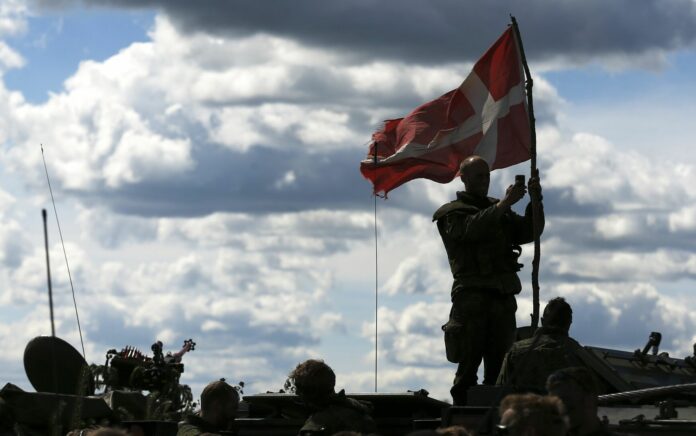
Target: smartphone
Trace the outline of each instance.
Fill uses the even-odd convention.
[[[515,184],[525,185],[525,175],[516,175],[515,178]]]

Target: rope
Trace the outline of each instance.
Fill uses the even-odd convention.
[[[41,143],[41,150],[43,163],[53,206],[63,251],[70,284],[77,322],[83,357],[86,361],[86,356],[80,322],[74,287],[65,247],[61,228],[58,217],[57,210],[52,189],[45,159],[43,146]]]

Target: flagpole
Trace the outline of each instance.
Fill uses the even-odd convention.
[[[539,176],[537,165],[535,121],[532,96],[533,80],[527,62],[518,25],[514,16],[510,15],[516,39],[519,47],[521,59],[526,77],[525,85],[528,107],[530,130],[530,152],[531,176]],[[531,323],[532,331],[537,330],[539,319],[539,274],[540,252],[540,234],[539,230],[540,204],[539,199],[532,197],[532,210],[534,241],[534,253],[532,265],[533,312],[531,315]]]

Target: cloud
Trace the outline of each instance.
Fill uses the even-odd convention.
[[[86,204],[99,204],[119,213],[146,216],[201,216],[220,211],[264,213],[322,208],[361,209],[369,205],[370,189],[357,170],[372,132],[385,119],[403,115],[419,104],[457,86],[469,71],[470,63],[407,67],[398,60],[365,64],[348,55],[321,48],[311,48],[291,40],[265,34],[214,37],[204,34],[184,35],[164,16],[156,19],[148,42],[134,43],[102,62],[87,60],[64,82],[64,89],[41,104],[26,103],[20,94],[0,89],[0,95],[5,97],[2,112],[7,114],[6,148],[0,154],[0,160],[9,171],[25,173],[30,186],[44,186],[36,144],[43,144],[49,172],[56,190],[68,192]],[[538,79],[537,112],[540,125],[556,123],[557,107],[564,102],[541,75]],[[400,207],[419,208],[418,193],[407,193]]]
[[[408,366],[394,366],[386,364],[379,367],[378,372],[378,386],[379,392],[400,393],[413,392],[425,389],[431,398],[451,403],[451,398],[449,392],[456,365],[450,364],[451,368],[440,367],[435,368]],[[348,392],[374,392],[375,372],[361,371],[353,371],[337,375],[337,386],[349,386]]]
[[[7,69],[20,68],[25,64],[24,58],[16,51],[9,46],[3,39],[8,37],[17,36],[26,32],[28,11],[27,7],[24,1],[20,0],[6,0],[0,6],[0,78]]]
[[[204,215],[218,210],[263,212],[315,208],[317,204],[356,208],[369,201],[369,183],[363,182],[356,167],[364,152],[363,146],[380,119],[373,113],[385,103],[376,104],[374,79],[369,72],[351,68],[350,60],[274,37],[260,35],[235,39],[213,39],[207,36],[189,38],[177,32],[165,18],[159,18],[151,32],[152,42],[136,43],[103,62],[85,61],[65,83],[65,91],[51,96],[45,104],[27,104],[20,95],[1,89],[8,126],[2,158],[5,167],[16,172],[27,172],[28,181],[43,185],[38,154],[32,152],[40,142],[45,145],[47,165],[57,191],[67,190],[89,204],[104,203],[117,212],[141,215]],[[436,96],[443,84],[422,77],[436,76],[447,69],[436,67],[430,70],[422,69],[396,78],[406,92],[398,93],[401,113],[425,98],[420,93]],[[461,78],[450,72],[453,82],[444,86],[455,87]],[[398,65],[388,65],[389,74],[398,71]],[[320,63],[322,58],[336,58],[329,64]],[[317,78],[326,86],[316,88]],[[279,84],[268,87],[275,79]],[[344,162],[355,162],[354,168]]]
[[[398,312],[385,307],[379,310],[379,327],[380,355],[392,363],[408,366],[441,366],[447,362],[439,357],[444,356],[444,345],[441,326],[447,322],[449,311],[449,302],[432,303],[419,302],[411,305]],[[362,333],[364,337],[374,339],[374,322],[363,323]]]
[[[509,14],[517,15],[528,54],[532,61],[560,59],[584,62],[592,60],[607,64],[609,68],[630,64],[653,67],[661,62],[661,53],[684,47],[693,47],[696,35],[693,24],[696,13],[693,2],[686,0],[669,2],[649,1],[641,4],[641,13],[631,13],[636,6],[628,0],[616,1],[608,5],[600,0],[557,3],[537,0],[518,5],[499,0],[483,4],[450,0],[430,4],[412,0],[402,1],[397,9],[386,3],[382,4],[361,0],[332,4],[316,0],[276,3],[271,9],[268,5],[251,1],[224,2],[219,0],[207,3],[205,7],[182,0],[153,0],[134,2],[130,0],[101,0],[90,4],[126,8],[157,8],[167,13],[179,27],[189,34],[200,32],[222,36],[233,36],[265,33],[295,40],[311,46],[327,47],[365,59],[406,59],[412,63],[425,64],[463,59],[475,60],[506,26]],[[39,0],[38,4],[51,8],[81,5],[85,2],[74,0],[53,1]]]
[[[696,206],[687,206],[680,209],[676,212],[670,214],[668,219],[670,231],[677,233],[683,231],[691,233],[696,230]]]
[[[130,243],[145,242],[155,240],[157,236],[158,227],[157,223],[153,220],[136,216],[129,216],[119,215],[99,207],[89,208],[82,207],[78,216],[78,220],[82,233],[82,238],[86,240],[96,240],[102,247],[114,249],[126,243]]]
[[[561,254],[550,252],[545,265],[549,279],[560,281],[564,280],[573,281],[578,280],[615,281],[625,277],[631,277],[635,280],[667,280],[690,279],[696,278],[696,256],[689,251],[671,250],[657,250],[641,253],[637,253],[617,250],[610,252],[605,252],[600,256],[589,252]]]
[[[672,248],[686,250],[695,240],[690,224],[690,206],[684,206],[696,197],[691,187],[696,183],[695,164],[687,159],[682,161],[656,160],[634,151],[624,151],[604,138],[586,133],[575,133],[567,139],[554,128],[542,129],[543,143],[540,153],[545,208],[549,224],[543,239],[548,240],[557,237],[571,246],[581,246],[604,250],[625,250],[643,252]]]
[[[615,282],[602,284],[585,283],[569,284],[560,284],[553,287],[549,295],[557,294],[566,297],[573,308],[574,318],[571,332],[582,344],[629,350],[640,348],[644,345],[651,331],[660,331],[663,335],[662,349],[676,357],[681,358],[691,354],[693,343],[696,339],[694,332],[696,325],[693,303],[682,298],[667,296],[654,286],[645,282]]]
[[[22,56],[18,53],[12,49],[4,42],[0,41],[0,69],[0,73],[6,69],[19,68],[23,66],[25,62]]]
[[[25,32],[27,28],[27,19],[29,12],[25,0],[5,0],[0,7],[0,38],[19,35]]]
[[[196,254],[174,255],[172,260],[149,260],[144,262],[137,258],[103,261],[88,257],[74,245],[68,245],[81,322],[90,362],[96,361],[108,349],[132,345],[146,351],[155,340],[164,340],[167,349],[177,349],[183,339],[193,337],[199,344],[193,364],[202,365],[224,351],[233,359],[259,360],[258,370],[233,368],[234,377],[252,377],[259,391],[266,390],[276,375],[295,364],[297,351],[310,349],[319,343],[319,331],[346,332],[342,313],[326,312],[314,316],[316,306],[323,301],[332,284],[330,274],[321,270],[321,262],[295,254],[289,262],[282,255],[261,254],[227,248],[203,251]],[[24,258],[19,266],[9,270],[12,286],[4,286],[0,297],[5,307],[16,307],[20,314],[37,305],[41,306],[15,322],[10,320],[0,323],[0,333],[24,321],[32,326],[16,333],[10,342],[21,350],[24,343],[45,330],[47,315],[45,307],[45,275],[42,250],[37,250]],[[53,269],[57,333],[79,349],[79,342],[65,266],[57,262]],[[192,383],[204,384],[211,371],[196,371]],[[14,353],[1,357],[11,367],[22,359]],[[52,258],[59,259],[60,245],[52,248]],[[221,375],[231,378],[230,369],[218,368]],[[307,269],[307,261],[319,266],[317,270]]]

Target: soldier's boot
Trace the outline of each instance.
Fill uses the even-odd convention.
[[[451,395],[453,400],[453,406],[465,406],[467,402],[467,396],[468,386],[458,385],[454,385],[450,390]]]

